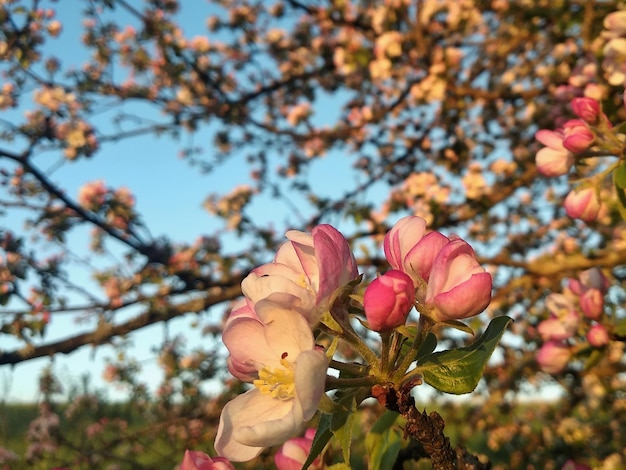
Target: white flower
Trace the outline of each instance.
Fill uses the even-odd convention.
[[[316,349],[313,336],[305,318],[299,313],[267,300],[261,300],[254,306],[258,319],[243,315],[229,322],[223,333],[223,340],[233,360],[255,368],[258,378],[253,381],[254,388],[230,401],[222,411],[214,448],[218,453],[232,461],[246,461],[255,457],[266,447],[278,445],[302,433],[317,410],[324,388],[328,360],[323,351]]]

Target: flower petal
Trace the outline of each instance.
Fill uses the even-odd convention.
[[[282,305],[268,300],[262,300],[256,306],[257,313],[265,325],[264,329],[265,343],[273,351],[274,359],[279,362],[284,353],[286,352],[291,361],[295,361],[298,356],[302,351],[314,349],[314,340],[312,332],[305,318],[299,313],[292,309],[286,308]]]
[[[222,412],[215,442],[215,448],[218,454],[227,458],[232,461],[247,461],[253,459],[266,447],[280,444],[304,429],[305,424],[294,433],[295,424],[293,415],[291,411],[293,401],[276,399],[267,394],[263,394],[255,388],[235,398],[225,405]]]
[[[321,398],[325,388],[325,382],[328,365],[328,359],[323,351],[314,349],[313,350],[303,351],[296,359],[295,379],[296,399],[296,404],[301,410],[302,417],[304,421],[310,420],[317,410]]]

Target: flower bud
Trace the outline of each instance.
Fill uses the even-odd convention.
[[[576,116],[584,121],[589,124],[595,124],[600,116],[600,105],[598,101],[591,98],[585,97],[579,97],[572,99],[571,104],[572,109]]]
[[[544,341],[558,341],[570,338],[576,333],[580,321],[579,314],[575,311],[571,311],[558,318],[555,317],[545,320],[539,323],[537,330]]]
[[[562,343],[554,341],[551,341],[544,343],[538,352],[536,359],[538,364],[543,371],[550,374],[556,374],[562,371],[566,366],[572,356],[570,349]]]
[[[590,222],[596,219],[601,207],[600,202],[597,197],[595,188],[589,187],[578,190],[574,190],[569,193],[565,199],[564,206],[568,215],[573,218],[577,218],[587,222]]]
[[[310,453],[313,441],[316,431],[314,428],[308,428],[304,437],[293,438],[286,441],[274,456],[274,459],[277,470],[300,470],[308,457]],[[321,468],[321,459],[319,455],[308,469]]]
[[[367,288],[364,294],[364,308],[366,317],[371,329],[375,331],[387,331],[404,324],[415,299],[415,291],[412,279],[408,275],[401,271],[395,270],[391,270],[380,276],[372,282]]]
[[[579,120],[569,120],[564,126],[564,131],[565,135],[562,143],[564,148],[574,153],[580,153],[588,149],[596,138],[583,121]]]
[[[479,263],[473,250],[464,240],[457,239],[450,242],[442,248],[434,259],[426,293],[425,303],[433,307],[432,318],[438,321],[467,318],[476,315],[484,310],[491,300],[492,278]]]
[[[604,305],[604,298],[600,290],[594,288],[590,288],[580,297],[579,301],[581,309],[586,317],[593,320],[599,320],[602,316]]]
[[[186,450],[184,456],[183,460],[180,466],[180,470],[235,470],[235,468],[225,457],[218,457],[212,458],[203,452],[197,451]]]
[[[554,177],[567,174],[574,163],[574,157],[572,153],[563,146],[563,135],[553,131],[542,129],[535,134],[535,138],[540,142],[546,146],[537,152],[536,157],[536,162],[539,172],[548,177]]]
[[[609,336],[608,332],[605,327],[601,324],[594,324],[590,329],[587,334],[587,339],[590,344],[594,347],[599,348],[604,346],[609,343]]]

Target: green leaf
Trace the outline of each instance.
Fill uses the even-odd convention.
[[[399,416],[397,412],[387,411],[381,415],[366,437],[365,442],[366,450],[369,457],[369,466],[370,470],[384,470],[392,468],[397,459],[398,454],[404,443],[403,437],[400,431],[400,427],[396,425]]]
[[[351,399],[350,409],[345,413],[342,412],[334,414],[331,423],[331,430],[333,430],[334,435],[341,446],[344,462],[349,464],[350,460],[350,451],[352,439],[352,432],[354,421],[356,417],[356,401],[353,395]]]
[[[605,355],[603,351],[598,349],[594,349],[591,353],[587,359],[584,364],[584,369],[585,371],[589,370],[599,363],[600,361],[604,356]]]
[[[332,415],[326,414],[322,414],[320,418],[317,430],[308,456],[303,465],[302,470],[306,470],[323,451],[325,447],[330,440],[333,434],[331,430],[330,431],[331,425]]]
[[[626,162],[622,162],[614,171],[613,176],[614,183],[617,188],[626,189]]]
[[[420,346],[416,356],[418,360],[423,357],[432,353],[435,349],[437,345],[437,339],[434,334],[429,332],[423,342]]]
[[[625,178],[626,180],[626,176],[622,176],[623,171],[620,169],[624,168],[624,164],[621,164],[613,173],[613,181],[617,197],[617,201],[616,202],[618,210],[623,219],[626,220],[626,194],[624,189],[619,185],[626,185]]]
[[[511,319],[505,316],[501,316],[493,319],[481,337],[468,347],[432,353],[419,360],[416,368],[421,371],[424,382],[445,393],[458,394],[470,393],[475,389],[481,377],[485,366]]]
[[[329,470],[351,470],[351,466],[350,465],[345,463],[346,462],[341,462],[325,467]]]
[[[474,332],[472,328],[464,323],[458,320],[448,320],[443,322],[442,321],[442,325],[456,329],[462,331],[471,335],[474,336]]]

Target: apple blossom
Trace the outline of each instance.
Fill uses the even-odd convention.
[[[602,271],[598,267],[593,267],[581,272],[578,277],[578,279],[570,279],[568,284],[570,289],[577,295],[582,295],[589,289],[594,288],[599,290],[602,294],[606,294],[610,286],[610,283]]]
[[[314,428],[306,429],[305,436],[290,439],[284,443],[274,456],[274,459],[277,470],[301,470],[311,450],[312,445],[316,432]],[[321,468],[321,457],[317,457],[308,469]]]
[[[600,202],[596,193],[596,189],[592,187],[587,187],[580,189],[571,191],[564,200],[564,206],[568,215],[573,218],[577,218],[586,222],[590,222],[595,220],[600,210],[601,206]]]
[[[288,439],[301,433],[315,413],[324,390],[325,379],[328,361],[324,352],[316,348],[313,335],[304,317],[296,311],[288,309],[268,300],[262,300],[255,304],[255,311],[259,320],[243,315],[232,320],[223,333],[223,341],[234,360],[247,365],[253,365],[257,372],[257,379],[253,381],[254,388],[232,400],[223,408],[214,447],[219,454],[233,461],[246,461],[255,457],[266,447],[282,444]]]
[[[472,248],[464,240],[456,239],[445,245],[437,254],[433,261],[425,299],[425,304],[435,307],[430,316],[439,321],[465,318],[476,315],[485,309],[491,300],[492,278],[478,262]]]
[[[415,301],[415,290],[412,279],[402,271],[396,270],[391,270],[373,280],[365,290],[363,305],[367,320],[372,330],[377,331],[385,331],[390,330],[405,323],[407,316]]]
[[[602,347],[608,344],[610,339],[607,329],[601,324],[596,324],[591,327],[587,333],[587,339],[592,346],[598,348]]]
[[[569,347],[561,342],[553,341],[545,342],[538,352],[536,358],[538,364],[543,371],[552,374],[556,374],[562,371],[572,357],[572,353]]]
[[[356,262],[347,241],[340,232],[330,225],[324,224],[314,228],[310,235],[300,231],[290,230],[285,234],[289,240],[280,247],[273,262],[254,269],[242,283],[242,292],[254,303],[265,298],[281,303],[286,302],[290,307],[297,308],[307,319],[311,326],[316,324],[324,310],[328,308],[328,302],[335,291],[357,277],[358,273]]]
[[[539,333],[544,341],[559,341],[571,338],[576,332],[581,319],[577,311],[570,311],[560,317],[554,317],[541,321],[537,328]]]
[[[586,317],[593,320],[599,320],[603,314],[604,306],[604,297],[600,290],[595,288],[590,288],[580,296],[579,301],[581,309]]]
[[[199,451],[186,450],[181,464],[179,470],[234,470],[235,468],[226,458],[220,457],[211,458],[211,457],[204,453]]]
[[[600,104],[597,100],[586,97],[577,97],[571,100],[571,106],[573,111],[576,115],[578,117],[588,124],[595,124],[598,120],[601,114]]]
[[[392,268],[407,273],[413,280],[416,287],[420,287],[421,283],[429,280],[434,259],[438,252],[451,241],[439,232],[434,232],[424,235],[426,223],[421,217],[409,216],[400,220],[387,234],[384,241],[384,251],[387,259]]]
[[[595,140],[594,136],[587,126],[584,121],[577,119],[571,120],[565,123],[563,127],[564,137],[562,143],[566,149],[574,153],[580,153],[588,149]]]
[[[559,176],[567,174],[574,163],[574,157],[572,153],[563,146],[563,135],[554,131],[542,129],[535,134],[535,138],[540,142],[546,146],[537,152],[536,157],[536,162],[539,172],[546,176],[553,177]]]

